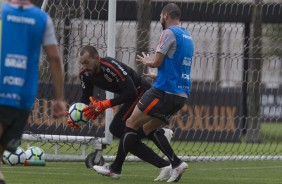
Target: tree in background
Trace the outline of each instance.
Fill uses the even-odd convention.
[[[137,17],[138,24],[137,27],[137,50],[136,54],[141,54],[141,52],[145,52],[145,53],[149,51],[150,30],[151,16],[151,0],[138,0],[137,3],[138,8]],[[144,71],[144,65],[137,63],[136,69],[137,67],[137,73],[141,75]]]

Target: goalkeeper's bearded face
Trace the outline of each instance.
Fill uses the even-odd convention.
[[[94,58],[87,52],[85,52],[79,59],[81,64],[83,68],[83,69],[92,74],[93,72],[96,73],[100,70],[100,58],[97,54]]]

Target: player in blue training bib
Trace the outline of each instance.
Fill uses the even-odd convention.
[[[64,99],[64,71],[62,61],[60,56],[56,38],[54,32],[53,24],[48,14],[42,11],[27,0],[11,0],[7,3],[1,4],[0,11],[1,18],[0,29],[1,32],[0,37],[0,60],[1,58],[0,67],[0,157],[2,157],[4,149],[14,153],[20,144],[21,137],[37,94],[38,76],[38,70],[40,57],[41,47],[43,45],[48,56],[55,88],[56,99],[52,107],[52,113],[55,117],[59,117],[63,116],[66,110]],[[0,173],[0,184],[5,183],[2,173]]]

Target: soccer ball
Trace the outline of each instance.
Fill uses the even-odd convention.
[[[82,103],[75,103],[69,108],[69,112],[68,110],[69,115],[68,115],[70,119],[74,124],[78,125],[82,125],[88,122],[87,118],[83,115],[83,108],[87,106],[86,104]]]
[[[45,160],[45,155],[44,151],[40,148],[35,146],[31,146],[33,147],[29,147],[26,151],[25,153],[26,155],[26,160]]]
[[[15,153],[12,153],[6,150],[5,150],[3,155],[3,159],[2,159],[4,164],[13,165],[23,165],[26,158],[26,155],[24,150],[20,147],[18,147]]]

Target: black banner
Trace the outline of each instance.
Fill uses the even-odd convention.
[[[171,120],[169,126],[174,132],[173,140],[200,141],[204,141],[239,142],[242,134],[244,125],[242,123],[242,106],[241,108],[242,95],[239,89],[235,88],[221,89],[214,90],[202,88],[203,90],[198,89],[192,89],[191,95],[188,99],[186,104]],[[28,125],[25,131],[40,134],[72,135],[104,137],[104,129],[105,119],[103,114],[97,119],[93,123],[89,123],[81,129],[78,130],[72,129],[64,122],[66,122],[65,118],[54,120],[50,114],[51,101],[51,97],[53,94],[53,88],[49,85],[40,85],[38,96],[38,100],[35,102],[33,110],[28,122]],[[261,115],[258,115],[262,121],[281,121],[281,114],[282,94],[281,90],[262,90],[261,101]],[[80,85],[69,85],[65,87],[68,104],[71,104],[78,101],[81,94]],[[103,90],[95,89],[93,95],[99,99],[105,99],[105,93]],[[119,110],[116,106],[114,111]]]

